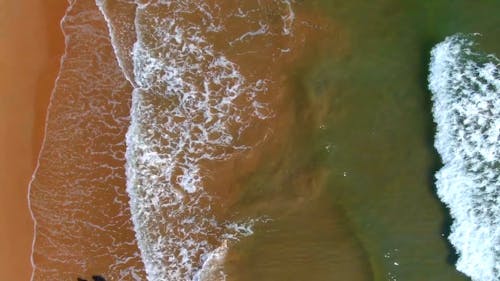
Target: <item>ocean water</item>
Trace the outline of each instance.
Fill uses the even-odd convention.
[[[474,39],[484,54],[499,54],[500,23],[495,13],[500,7],[497,1],[375,1],[329,1],[257,0],[253,1],[149,0],[72,0],[62,23],[67,45],[50,104],[44,143],[30,189],[30,206],[37,225],[33,247],[33,280],[75,280],[99,275],[109,280],[461,280],[490,281],[498,279],[499,266],[498,231],[498,59],[469,52],[468,37],[452,34],[482,33]],[[472,181],[465,172],[479,174]]]

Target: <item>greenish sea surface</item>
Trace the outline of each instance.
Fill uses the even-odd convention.
[[[294,119],[292,132],[277,153],[270,153],[265,162],[245,183],[248,191],[241,196],[238,206],[270,216],[271,220],[256,226],[254,234],[237,243],[230,251],[226,265],[229,280],[348,280],[453,281],[470,279],[455,269],[456,253],[446,239],[450,230],[451,219],[447,210],[435,194],[434,175],[441,165],[439,156],[433,147],[435,125],[432,120],[430,95],[427,79],[431,48],[448,36],[458,33],[481,33],[478,43],[483,51],[499,55],[500,51],[500,1],[429,1],[357,1],[316,0],[312,1],[296,1],[294,9],[329,19],[340,30],[341,38],[320,38],[322,48],[313,48],[289,69],[288,80],[293,92]],[[341,56],[333,51],[339,41],[343,41],[349,50]]]

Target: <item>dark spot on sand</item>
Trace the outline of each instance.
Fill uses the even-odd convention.
[[[101,276],[97,275],[93,275],[92,278],[95,281],[106,281],[106,279]],[[83,279],[79,277],[78,276],[77,281],[88,281],[85,279]]]

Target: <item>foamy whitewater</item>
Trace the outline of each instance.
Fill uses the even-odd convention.
[[[430,66],[429,87],[433,94],[433,113],[437,128],[435,139],[435,146],[441,156],[444,166],[436,175],[436,185],[439,197],[449,208],[454,221],[449,239],[460,255],[456,265],[458,270],[468,275],[475,281],[500,281],[500,154],[500,84],[499,59],[493,55],[486,55],[475,51],[474,36],[458,34],[450,37],[433,48]]]
[[[267,78],[250,79],[241,74],[238,65],[227,58],[208,38],[225,30],[224,20],[233,17],[245,17],[247,13],[257,12],[238,9],[232,14],[222,14],[219,4],[193,0],[166,1],[110,1],[102,0],[97,3],[107,22],[116,56],[125,76],[134,87],[132,95],[131,124],[127,134],[127,190],[130,197],[130,206],[137,240],[149,281],[180,280],[225,280],[222,264],[228,245],[243,236],[250,235],[255,218],[240,222],[220,220],[213,215],[212,208],[217,200],[204,189],[205,176],[211,172],[204,169],[203,163],[224,160],[251,148],[256,143],[243,143],[240,138],[247,127],[271,116],[272,111],[267,104],[259,101],[259,97],[266,94]],[[267,1],[273,8],[282,13],[282,32],[278,36],[291,36],[294,15],[289,1]],[[265,19],[248,25],[248,30],[236,38],[227,38],[227,44],[271,34]]]

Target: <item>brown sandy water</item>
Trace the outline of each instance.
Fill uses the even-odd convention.
[[[320,126],[317,112],[304,113],[295,111],[310,104],[316,105],[306,110],[321,111],[321,101],[312,97],[294,96],[292,78],[287,71],[289,67],[298,68],[298,58],[307,57],[308,52],[327,52],[334,56],[341,57],[348,53],[349,43],[342,26],[318,14],[313,15],[299,9],[290,16],[285,2],[263,1],[233,5],[216,5],[210,2],[204,9],[215,13],[215,22],[224,27],[221,33],[211,31],[212,19],[194,4],[151,5],[139,10],[136,28],[140,30],[141,53],[135,58],[145,61],[137,70],[137,85],[145,84],[144,89],[136,93],[135,113],[132,117],[134,138],[130,142],[130,168],[139,171],[132,176],[131,195],[134,200],[135,220],[145,263],[151,266],[150,271],[154,275],[153,280],[172,279],[186,279],[192,272],[177,268],[182,263],[197,267],[209,253],[226,245],[224,222],[241,221],[267,216],[278,219],[282,215],[293,213],[300,216],[295,210],[307,207],[319,198],[325,176],[324,171],[310,170],[304,171],[302,163],[295,164],[285,157],[303,139],[290,130],[296,124],[304,124],[306,132],[310,126]],[[252,84],[266,79],[264,91],[257,90],[256,97],[248,97],[243,94],[233,100],[234,111],[228,110],[222,118],[214,117],[228,128],[235,141],[229,145],[223,143],[207,143],[205,147],[199,147],[200,131],[212,120],[202,115],[205,108],[195,112],[183,112],[185,96],[176,92],[176,80],[166,81],[158,78],[177,74],[168,67],[179,69],[183,81],[189,81],[184,87],[202,92],[204,85],[214,91],[209,102],[218,106],[220,88],[231,86],[236,92],[241,89],[233,84],[234,76],[226,77],[197,54],[184,53],[184,47],[194,43],[190,40],[202,42],[203,49],[199,50],[208,62],[218,60],[217,53],[222,53],[237,66],[237,76],[243,76],[246,80],[236,82],[248,91],[253,91]],[[258,193],[263,190],[247,181],[254,179],[256,170],[272,168],[280,173],[274,180],[274,185],[257,199],[247,202],[246,193]],[[185,166],[201,169],[202,193],[180,184],[179,179],[186,178]],[[338,236],[339,241],[352,241],[347,229],[326,226],[326,235]],[[359,257],[362,252],[354,239],[347,248],[353,251],[344,255],[346,260]],[[256,101],[264,105],[273,117],[256,118],[258,108],[251,108]],[[329,214],[327,221],[334,224],[345,220],[338,209],[339,214]],[[290,35],[285,32],[287,17],[294,17]],[[346,272],[358,272],[362,260]],[[175,20],[182,31],[172,28],[169,19]],[[324,43],[318,40],[328,36],[328,50],[324,49]],[[183,72],[192,66],[200,67],[201,71]],[[175,34],[182,34],[187,43],[175,38]],[[160,258],[174,252],[173,260]],[[207,200],[200,202],[190,200],[199,196]],[[161,174],[163,170],[175,169],[171,174]],[[196,227],[186,224],[190,219],[194,219]],[[229,248],[239,243],[230,239]],[[179,155],[177,145],[185,145]],[[183,252],[187,253],[182,261],[178,260]],[[202,126],[190,130],[193,123]],[[336,264],[327,259],[327,266]],[[200,33],[191,34],[189,30],[196,30]],[[227,122],[224,118],[238,117]],[[192,159],[204,154],[199,161]],[[240,133],[241,126],[249,126]],[[215,130],[215,135],[226,133]],[[267,32],[259,31],[265,25]],[[243,145],[252,148],[240,150]],[[174,168],[167,167],[172,160]],[[290,224],[301,221],[291,219]],[[309,186],[317,180],[317,186]],[[200,36],[204,39],[191,39]]]
[[[45,124],[45,115],[50,95],[59,66],[59,61],[64,45],[59,23],[67,5],[66,1],[56,0],[45,1],[33,0],[1,0],[0,5],[0,82],[3,86],[0,96],[0,168],[0,271],[2,280],[29,280],[32,269],[30,260],[33,235],[33,227],[28,208],[27,193],[27,186],[37,159]]]
[[[128,198],[125,192],[124,161],[124,136],[128,123],[130,88],[119,69],[113,54],[104,20],[93,1],[75,1],[63,20],[63,29],[66,39],[65,53],[50,105],[44,142],[30,191],[31,207],[36,223],[36,233],[33,256],[34,267],[33,280],[75,280],[78,276],[89,279],[91,275],[102,275],[113,280],[144,280],[141,262],[136,247],[128,210]]]
[[[37,224],[34,258],[35,267],[34,280],[68,279],[99,274],[112,279],[128,280],[143,274],[128,214],[123,165],[124,142],[131,88],[120,72],[110,45],[103,19],[91,1],[75,1],[63,23],[67,48],[50,107],[46,138],[31,190],[32,208]],[[311,52],[323,51],[319,38],[332,35],[336,47],[332,49],[338,57],[348,53],[346,38],[341,26],[323,17],[302,12],[294,15],[293,23],[282,22],[287,6],[282,3],[270,1],[261,6],[256,3],[218,6],[221,15],[237,13],[238,7],[250,12],[246,18],[230,17],[224,20],[229,28],[223,33],[206,36],[217,51],[225,53],[229,59],[238,65],[238,69],[250,82],[263,78],[269,81],[264,94],[258,101],[267,104],[274,117],[260,122],[251,121],[250,126],[237,140],[236,145],[258,144],[257,148],[238,153],[223,161],[203,161],[201,166],[206,174],[206,191],[217,198],[213,206],[214,215],[221,220],[250,218],[254,216],[289,216],[291,226],[297,222],[292,216],[301,216],[297,210],[308,205],[300,203],[318,199],[325,176],[325,171],[292,172],[293,176],[278,177],[276,195],[283,191],[280,186],[290,181],[296,194],[269,208],[268,203],[272,195],[261,203],[247,205],[240,200],[247,191],[245,179],[271,155],[276,158],[294,145],[286,141],[293,123],[302,117],[295,117],[296,99],[290,98],[291,90],[286,71],[288,66],[294,65],[297,58]],[[108,0],[103,7],[115,36],[118,58],[128,78],[133,81],[128,55],[134,36],[130,38],[117,31],[121,28],[132,32],[133,13],[129,6]],[[349,241],[350,232],[331,226],[344,220],[343,216],[334,212],[327,219],[326,233],[338,237],[339,241]],[[269,23],[270,33],[262,36],[240,37],[258,26],[261,21]],[[172,106],[159,99],[145,100],[152,107]],[[148,16],[166,17],[170,11],[150,10]],[[358,244],[348,243],[354,257],[361,255]],[[203,17],[195,16],[185,19],[201,26]],[[186,225],[167,225],[185,232]],[[247,100],[236,100],[238,106],[246,106]],[[156,44],[155,40],[145,35],[150,45]],[[238,134],[238,127],[230,127],[233,135]],[[231,153],[231,149],[221,148],[220,152]],[[281,34],[288,27],[293,34]],[[247,111],[241,118],[252,118]],[[228,46],[228,38],[235,38]],[[317,182],[317,186],[308,186],[312,182]],[[306,212],[319,212],[315,209]]]

